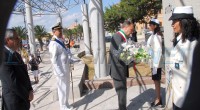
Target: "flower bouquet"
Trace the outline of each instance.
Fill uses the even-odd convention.
[[[134,52],[132,50],[134,49],[134,45],[126,45],[123,49],[122,48],[119,56],[119,59],[125,63],[127,65],[129,65],[133,60]]]
[[[151,56],[147,53],[148,52],[144,50],[146,49],[141,48],[137,48],[139,49],[135,52],[134,57],[134,62],[137,63],[144,62],[145,63],[149,63],[149,59],[151,59]]]

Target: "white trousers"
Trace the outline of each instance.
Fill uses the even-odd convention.
[[[38,77],[39,71],[40,70],[34,70],[33,73],[34,77]]]
[[[63,76],[62,77],[58,76],[57,79],[57,83],[58,95],[60,107],[60,110],[64,110],[69,107],[68,99],[69,97],[70,83],[70,73],[66,74]]]

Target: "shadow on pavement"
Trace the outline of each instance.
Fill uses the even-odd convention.
[[[80,106],[84,105],[85,103],[84,110],[88,109],[87,110],[91,109],[96,106],[100,104],[109,99],[110,98],[106,98],[106,100],[105,100],[101,102],[100,102],[92,107],[88,108],[87,108],[89,103],[93,102],[93,101],[102,95],[105,91],[109,89],[110,88],[104,89],[91,90],[87,93],[86,94],[83,99],[82,99],[78,101],[73,104],[73,107],[77,109],[75,110],[78,110]],[[99,86],[101,89],[103,85],[104,87],[105,83],[106,83],[106,84],[109,88],[112,84],[108,82],[104,82],[104,83]],[[114,97],[113,95],[112,97]]]
[[[34,85],[35,83],[35,81],[31,81],[31,85]]]
[[[150,109],[147,110],[151,110],[153,108],[150,108],[150,104],[154,99],[155,97],[155,90],[151,88],[152,89],[148,89],[144,91],[144,92],[140,94],[136,97],[130,100],[131,102],[127,107],[128,110],[136,110],[143,109],[145,103],[148,103],[149,105],[149,107],[146,107]],[[165,101],[165,88],[162,88],[161,86],[161,94],[163,105]]]
[[[51,64],[51,61],[42,61],[44,62],[40,62],[43,64]]]
[[[94,102],[92,101],[99,97],[103,94],[105,90],[101,89],[103,90],[93,90],[88,92],[84,97],[84,98],[78,101],[73,104],[73,107],[77,109],[81,106],[85,104],[84,110],[86,110],[89,103]]]
[[[40,74],[40,76],[44,76],[48,75],[49,77],[50,73],[53,73],[51,71],[49,72],[44,72]]]
[[[52,90],[51,90],[47,88],[47,89],[43,91],[42,95],[38,98],[36,99],[31,103],[33,107],[36,107],[34,110],[45,108],[47,109],[50,105],[58,101],[58,98],[56,97],[58,97],[56,93],[58,92],[56,92],[57,90],[56,89]],[[42,106],[37,107],[39,103],[40,104],[43,100],[43,104],[46,97],[53,97],[53,100],[50,100],[46,101],[47,103],[40,105]]]

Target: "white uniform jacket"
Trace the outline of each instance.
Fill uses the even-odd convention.
[[[67,50],[60,45],[60,44],[53,40],[51,40],[51,41],[49,45],[49,51],[52,57],[51,56],[51,61],[53,65],[54,70],[54,74],[58,76],[62,76],[66,74],[69,74],[70,72],[70,56],[71,54],[69,50]],[[60,39],[55,36],[54,35],[52,39],[55,39],[59,40],[59,41],[63,42],[62,39]]]
[[[154,35],[152,34],[147,41],[147,45],[150,56],[151,54],[152,60],[150,66],[151,68],[155,67],[156,68],[162,68],[162,37],[160,35],[156,34]]]
[[[172,83],[173,97],[172,95],[173,102],[176,106],[181,107],[188,89],[189,85],[191,72],[192,62],[193,52],[194,48],[197,43],[197,40],[189,41],[187,38],[185,42],[182,42],[181,36],[180,34],[177,38],[178,43],[177,44],[172,50],[170,56],[170,66],[172,73]]]

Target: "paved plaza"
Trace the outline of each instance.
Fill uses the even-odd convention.
[[[40,69],[40,81],[37,85],[33,83],[34,79],[31,71],[29,71],[29,75],[32,82],[32,86],[34,90],[34,99],[31,103],[31,109],[29,110],[59,110],[59,105],[57,92],[56,87],[56,78],[52,71],[52,66],[50,60],[50,56],[48,50],[46,50],[41,53],[41,57],[43,58],[43,62],[38,66],[40,66],[39,71]],[[72,110],[117,110],[118,106],[117,96],[115,90],[113,89],[109,89],[103,88],[105,89],[89,90],[84,90],[82,96],[83,97],[76,97],[75,95],[74,103],[72,97],[70,98],[69,103],[75,108]],[[133,86],[128,88],[127,97],[127,109],[130,110],[162,110],[165,108],[163,107],[151,108],[149,104],[153,100],[155,96],[154,90],[154,86],[155,85],[151,84],[149,85],[137,86]],[[73,80],[74,84],[76,82],[76,78],[81,77],[79,76],[73,72],[77,72],[78,67],[80,67],[84,63],[80,60],[74,64],[76,70],[72,71],[73,76]],[[83,41],[81,41],[81,46],[80,50],[78,50],[72,49],[73,54],[75,55],[84,50]],[[163,99],[162,99],[164,102],[165,90],[165,84],[160,85],[162,86],[161,90]]]

